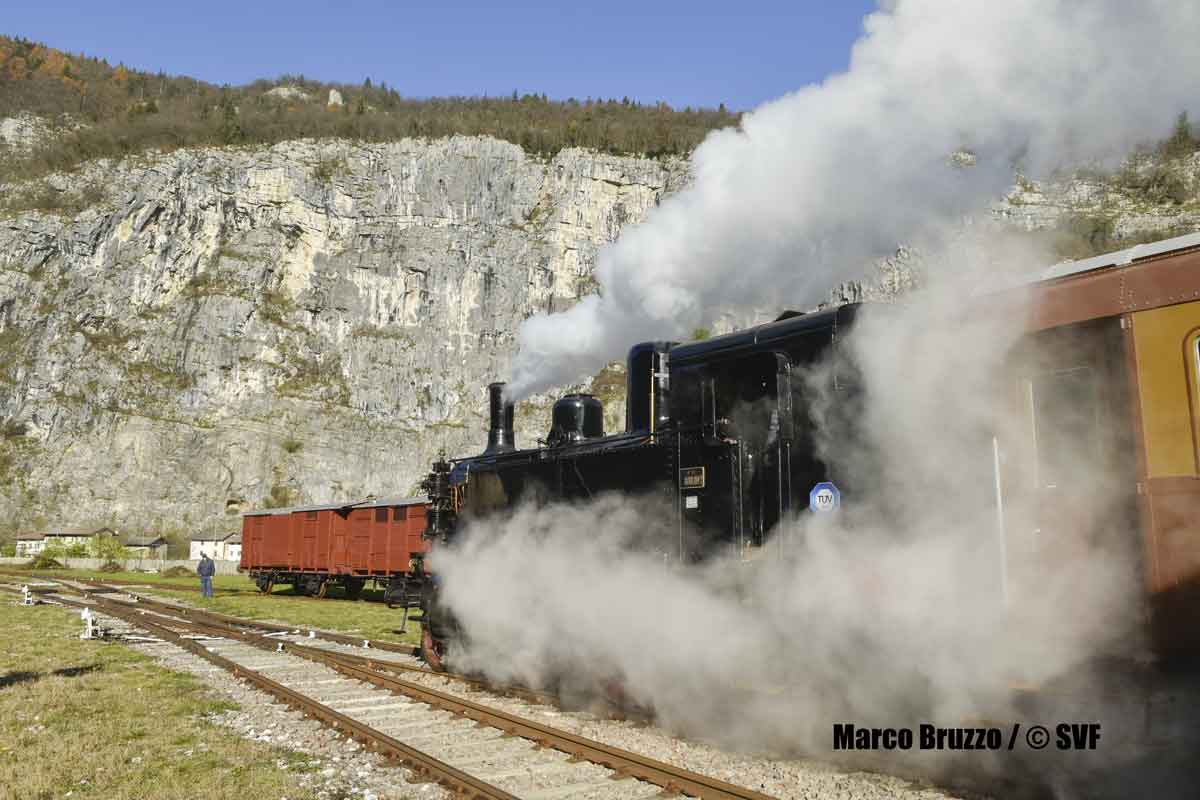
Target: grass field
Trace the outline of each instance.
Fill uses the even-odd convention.
[[[192,575],[185,577],[165,577],[156,573],[136,572],[104,572],[97,570],[75,569],[60,569],[33,571],[21,567],[20,572],[35,572],[50,579],[57,577],[66,578],[83,578],[152,584],[161,584],[186,588],[199,588],[198,576]],[[252,580],[243,575],[219,575],[214,577],[214,589],[222,592],[259,593]],[[0,577],[4,574],[0,569]]]
[[[250,580],[243,576],[215,576],[214,581],[214,598],[204,599],[193,589],[199,585],[198,578],[168,578],[146,573],[106,573],[97,571],[61,569],[39,572],[48,579],[73,577],[138,582],[154,587],[155,594],[183,601],[198,607],[251,619],[275,620],[289,624],[308,626],[388,641],[414,643],[418,642],[418,626],[410,622],[404,635],[397,633],[403,618],[402,609],[390,609],[382,603],[369,600],[349,601],[338,596],[341,590],[331,590],[329,598],[319,599],[292,594],[292,588],[280,588],[268,595],[260,594]],[[363,592],[364,599],[379,593]]]
[[[215,697],[194,677],[160,668],[151,659],[121,645],[79,640],[80,622],[76,613],[51,606],[20,607],[7,595],[0,595],[0,629],[4,632],[0,650],[0,797],[42,800],[65,797],[116,800],[185,798],[203,800],[236,797],[307,799],[316,796],[298,782],[308,757],[243,739],[205,719],[204,715],[233,707]]]

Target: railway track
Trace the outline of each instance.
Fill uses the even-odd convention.
[[[260,632],[307,641],[316,646],[325,641],[348,647],[377,651],[370,657],[346,654],[347,659],[358,659],[360,664],[388,671],[414,673],[441,677],[498,695],[517,698],[534,703],[557,706],[561,705],[559,696],[518,686],[500,685],[471,676],[440,670],[432,670],[419,661],[420,649],[414,646],[341,634],[304,626],[288,625],[248,619],[163,601],[126,588],[129,583],[77,578],[54,578],[51,582],[70,587],[85,587],[84,591],[103,594],[124,594],[135,600],[140,606],[210,625],[232,627],[235,636],[238,631],[255,633]],[[378,651],[395,654],[411,660],[403,661],[378,657]],[[610,708],[608,716],[615,719],[627,718],[627,712]]]
[[[300,626],[290,626],[246,619],[163,601],[120,588],[119,592],[134,599],[138,607],[189,620],[206,627],[216,635],[249,636],[256,642],[270,637],[259,632],[264,631],[279,637],[271,641],[290,641],[293,648],[309,640],[313,648],[320,648],[322,641],[373,652],[369,656],[335,651],[344,661],[377,670],[435,676],[455,681],[483,691],[547,705],[557,705],[560,699],[552,694],[517,686],[500,685],[463,674],[434,670],[416,663],[420,648],[383,641],[366,639]],[[112,591],[105,581],[78,580],[74,581],[104,593]],[[386,657],[382,653],[393,654],[411,659],[407,661]]]
[[[154,601],[122,602],[95,587],[79,600],[56,593],[42,596],[73,607],[89,607],[185,649],[229,671],[377,751],[402,761],[424,779],[442,784],[459,796],[484,798],[525,797],[544,799],[584,797],[599,800],[651,797],[665,792],[713,800],[767,800],[767,795],[526,719],[469,699],[442,692],[400,677],[407,669],[388,659],[340,652],[253,631],[258,622],[234,618],[214,619],[210,614]],[[188,636],[212,637],[202,644]]]

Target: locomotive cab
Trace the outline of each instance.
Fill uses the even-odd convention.
[[[859,307],[847,306],[831,311],[805,315],[789,313],[766,325],[675,348],[671,353],[674,423],[679,442],[678,497],[681,520],[680,558],[696,561],[715,549],[730,547],[743,558],[750,559],[768,542],[779,523],[806,506],[809,491],[817,483],[831,478],[826,467],[814,455],[812,408],[815,383],[802,373],[819,363],[830,365],[819,373],[828,383],[821,393],[825,400],[847,390],[846,367],[837,356],[836,347]]]

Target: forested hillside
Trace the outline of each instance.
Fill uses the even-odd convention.
[[[0,179],[71,168],[83,161],[160,149],[213,145],[272,143],[302,138],[338,137],[372,142],[393,141],[408,137],[437,138],[453,135],[488,135],[520,145],[527,152],[550,156],[567,147],[584,147],[607,153],[657,156],[689,153],[710,130],[738,124],[739,116],[724,109],[673,109],[665,103],[642,105],[627,98],[550,100],[544,95],[515,93],[503,98],[474,97],[418,98],[404,96],[403,89],[367,79],[360,85],[333,84],[290,75],[237,87],[219,86],[187,77],[139,71],[89,56],[71,54],[20,38],[0,37],[0,119],[28,112],[56,121],[62,134],[25,158],[10,161]]]

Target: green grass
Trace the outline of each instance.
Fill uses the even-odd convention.
[[[225,614],[330,630],[373,639],[416,644],[418,640],[418,626],[410,622],[404,636],[397,633],[403,617],[403,609],[389,609],[383,602],[351,601],[335,596],[332,589],[329,597],[323,599],[295,596],[290,588],[281,588],[269,595],[242,593],[219,594],[213,598],[203,598],[196,594],[168,589],[158,590],[159,594],[187,602],[192,605]]]
[[[269,595],[260,594],[249,578],[241,575],[214,577],[214,598],[204,599],[193,589],[199,586],[198,577],[167,578],[147,573],[103,573],[98,571],[65,569],[39,572],[47,578],[77,578],[137,582],[154,587],[155,594],[221,613],[244,617],[323,629],[387,641],[413,643],[418,641],[418,626],[410,622],[404,636],[397,633],[403,617],[403,609],[390,609],[380,601],[382,593],[371,590],[363,591],[362,600],[350,601],[343,598],[340,589],[331,589],[328,598],[320,599],[297,595],[291,586],[279,586]]]
[[[183,797],[205,800],[233,797],[312,799],[314,793],[300,785],[298,774],[306,756],[243,739],[209,721],[207,716],[236,706],[218,698],[194,676],[157,667],[148,657],[120,645],[80,641],[80,622],[75,612],[51,606],[20,607],[7,594],[0,596],[0,629],[5,632],[0,654],[0,796],[36,800],[65,797],[122,800]]]
[[[31,572],[49,579],[62,578],[83,578],[97,580],[136,582],[151,585],[162,585],[184,587],[199,587],[198,576],[170,578],[153,573],[131,572],[115,572],[111,573],[85,569],[57,569]],[[258,593],[254,583],[244,575],[227,576],[219,575],[214,577],[214,588],[226,592]],[[31,570],[21,569],[23,573]]]

